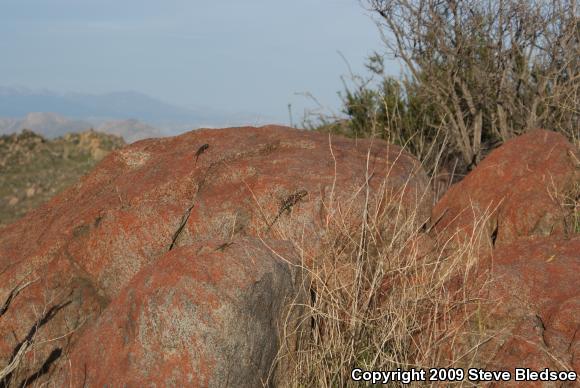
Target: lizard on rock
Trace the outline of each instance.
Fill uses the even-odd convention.
[[[300,190],[290,195],[283,201],[277,214],[273,221],[268,226],[267,230],[269,230],[278,219],[284,212],[290,212],[293,206],[305,197],[309,193],[305,190]]]
[[[204,153],[209,147],[209,143],[208,145],[207,143],[200,146],[195,155],[195,166],[197,163],[197,161],[200,155]]]

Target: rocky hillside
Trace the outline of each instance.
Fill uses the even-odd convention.
[[[30,210],[45,202],[68,186],[77,182],[79,178],[91,169],[111,151],[121,147],[125,144],[120,137],[89,131],[76,134],[68,134],[54,140],[48,140],[30,131],[25,131],[20,133],[0,136],[0,225],[9,223],[21,217]]]
[[[580,281],[580,236],[574,221],[578,208],[580,176],[579,151],[560,135],[541,129],[510,141],[489,155],[465,180],[453,186],[434,207],[430,181],[417,160],[399,148],[379,140],[356,140],[275,126],[193,131],[177,137],[141,141],[111,153],[78,183],[18,221],[0,229],[0,386],[52,385],[57,386],[352,386],[352,368],[394,370],[414,365],[513,371],[515,367],[564,371],[580,370]],[[482,381],[466,380],[466,385],[477,385]]]

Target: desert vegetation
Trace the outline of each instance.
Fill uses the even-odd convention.
[[[346,119],[319,115],[308,116],[304,125],[318,130],[359,138],[378,137],[401,146],[418,158],[432,177],[432,188],[441,192],[476,167],[487,154],[508,140],[542,126],[558,132],[580,147],[580,21],[576,1],[497,1],[363,0],[383,34],[385,53],[371,56],[367,64],[371,77],[349,74],[342,94]],[[310,327],[300,351],[280,355],[290,358],[295,367],[290,386],[340,386],[357,385],[349,377],[355,365],[365,370],[406,370],[413,368],[476,366],[478,348],[499,333],[488,329],[487,318],[480,307],[494,302],[479,292],[488,280],[485,269],[477,268],[484,254],[478,249],[489,234],[488,216],[496,209],[490,208],[475,221],[469,237],[454,245],[451,239],[433,240],[419,227],[426,221],[417,218],[417,212],[400,212],[400,198],[367,199],[365,209],[357,209],[359,221],[356,228],[345,222],[344,209],[332,209],[320,255],[325,258],[304,266],[312,280],[313,297],[304,319]],[[569,233],[579,233],[580,195],[577,181],[565,193],[552,196],[565,210]],[[386,75],[384,55],[398,59],[404,68],[400,78]],[[447,175],[445,187],[437,187],[437,177]],[[474,272],[480,275],[478,282],[472,281]]]
[[[546,128],[563,133],[571,141],[579,145],[580,25],[578,5],[576,0],[532,1],[507,0],[503,1],[366,0],[361,2],[372,13],[383,35],[384,49],[369,58],[367,65],[372,77],[351,75],[343,93],[345,121],[334,122],[333,118],[316,116],[307,120],[307,125],[358,137],[377,136],[404,146],[422,161],[432,173],[444,167],[461,175],[475,167],[489,151],[509,139],[538,127]],[[384,57],[397,59],[402,66],[401,77],[386,76],[384,64]]]
[[[20,133],[0,136],[0,225],[5,225],[16,220],[79,180],[81,176],[89,171],[112,150],[120,148],[125,144],[122,138],[92,131],[68,134],[56,139],[49,140],[31,131],[25,130]]]
[[[491,303],[482,289],[491,282],[486,271],[478,267],[481,247],[487,240],[486,230],[487,214],[481,215],[469,236],[458,243],[453,236],[438,241],[429,235],[432,225],[419,208],[403,206],[405,185],[399,191],[377,190],[378,195],[372,195],[368,187],[360,187],[349,196],[350,202],[342,203],[331,200],[324,204],[327,216],[320,247],[315,257],[303,259],[302,267],[311,283],[305,285],[311,294],[310,304],[293,306],[303,312],[298,332],[283,328],[283,335],[291,342],[300,337],[299,346],[287,346],[279,355],[279,363],[291,365],[289,375],[285,377],[288,386],[299,387],[360,386],[350,377],[354,367],[367,371],[427,370],[437,367],[453,368],[484,367],[476,362],[479,346],[495,335],[494,330],[488,330],[482,307]],[[401,386],[402,381],[392,381],[386,386]],[[426,382],[415,382],[410,385],[423,386]],[[288,237],[280,226],[281,238]]]

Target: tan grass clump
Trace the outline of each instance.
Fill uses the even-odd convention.
[[[429,221],[420,218],[420,212],[403,205],[403,190],[397,193],[381,190],[373,197],[368,187],[362,187],[349,204],[337,200],[326,206],[330,221],[324,227],[318,256],[304,262],[304,269],[309,275],[310,305],[294,306],[303,310],[298,348],[288,347],[280,353],[279,360],[290,372],[282,384],[294,387],[332,387],[361,385],[350,378],[353,369],[392,371],[398,369],[445,367],[465,367],[473,365],[479,345],[487,341],[490,334],[486,332],[482,307],[486,302],[481,296],[483,271],[478,270],[479,247],[487,219],[480,220],[470,239],[449,239],[440,243],[430,236]],[[297,333],[286,330],[284,335],[294,341]]]

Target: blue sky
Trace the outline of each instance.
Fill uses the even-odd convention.
[[[250,112],[281,122],[288,122],[287,104],[292,102],[295,122],[311,102],[295,93],[310,92],[331,109],[338,109],[340,104],[336,94],[342,87],[340,76],[348,73],[348,68],[338,51],[348,60],[354,72],[364,73],[364,59],[381,46],[379,31],[357,0],[223,0],[219,1],[177,0],[156,1],[148,0],[0,0],[0,85],[67,92],[102,93],[116,91],[135,90],[172,103],[188,107],[198,106],[233,112]]]

